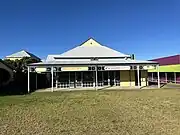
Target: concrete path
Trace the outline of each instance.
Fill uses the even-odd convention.
[[[172,88],[176,89],[180,89],[180,84],[177,84],[169,83],[165,85],[161,88],[166,88],[164,89],[168,88],[169,89],[171,88],[174,89]]]
[[[137,87],[130,87],[114,86],[98,87],[97,89],[95,88],[90,87],[76,88],[54,88],[54,91],[86,91],[90,90],[92,91],[99,90],[97,91],[104,90],[143,90],[154,89],[158,89],[157,85],[153,85],[149,86],[141,87],[140,88],[136,86]],[[162,84],[161,89],[180,89],[180,84],[165,84],[167,85],[163,85]],[[51,92],[52,90],[51,88],[47,88],[45,89],[41,89],[34,91],[37,92]]]
[[[54,88],[54,91],[83,91],[92,90],[90,91],[94,90],[92,91],[99,90],[97,91],[104,90],[141,90],[141,88],[137,87],[126,87],[116,86],[110,87],[112,86],[107,86],[105,87],[98,87],[97,89],[95,88],[90,87],[76,88]],[[46,88],[48,89],[41,89],[35,91],[37,92],[50,92],[53,90],[50,88]],[[158,89],[156,88],[158,87],[154,88],[154,89]],[[147,86],[146,89],[148,89]],[[144,87],[143,89],[145,89]]]

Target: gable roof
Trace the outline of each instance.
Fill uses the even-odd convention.
[[[24,50],[17,52],[12,54],[8,56],[5,57],[8,58],[19,58],[28,57],[32,57],[37,59],[41,59],[39,58],[33,54],[28,52]]]
[[[87,58],[92,57],[130,57],[130,56],[117,51],[110,48],[102,45],[98,42],[92,38],[89,39],[81,44],[81,45],[74,48],[60,55],[54,55],[54,57],[59,57],[59,58],[63,57],[67,57],[71,58],[76,57],[83,57]]]

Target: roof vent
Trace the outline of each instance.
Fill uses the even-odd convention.
[[[98,58],[94,57],[95,58],[91,58],[91,61],[98,61]]]

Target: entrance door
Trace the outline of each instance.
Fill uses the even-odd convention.
[[[120,86],[120,71],[114,71],[115,77],[115,86]]]
[[[109,76],[110,82],[110,86],[113,86],[114,84],[114,71],[109,71]]]
[[[137,70],[134,70],[135,74],[135,86],[138,86],[138,77]],[[139,70],[139,81],[141,87],[141,70]]]
[[[76,87],[82,87],[82,72],[75,72],[75,78],[76,76],[75,83]]]
[[[103,71],[103,83],[104,85],[108,85],[108,71]]]
[[[103,71],[98,71],[97,75],[98,85],[99,86],[103,86]]]

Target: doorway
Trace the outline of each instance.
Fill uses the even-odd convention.
[[[70,88],[75,88],[76,87],[75,82],[75,72],[69,72],[69,75],[70,79],[69,77],[70,83]]]
[[[114,84],[114,71],[109,71],[109,76],[110,82],[110,86],[113,86]]]
[[[135,74],[135,86],[138,86],[138,75],[137,70],[134,70]],[[139,70],[139,81],[141,87],[141,70]]]

